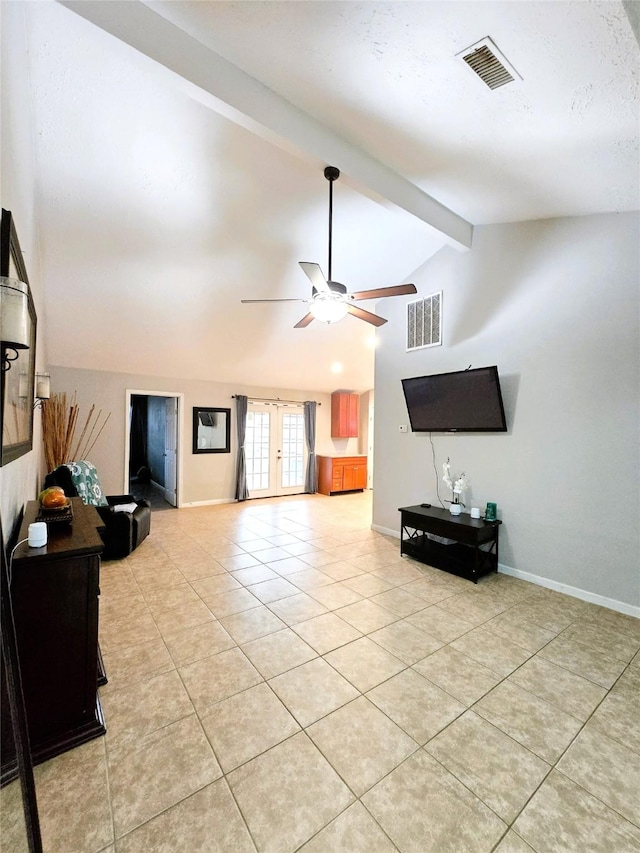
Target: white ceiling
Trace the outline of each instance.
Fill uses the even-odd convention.
[[[333,276],[355,290],[409,281],[434,252],[472,225],[638,208],[638,46],[621,2],[195,2],[103,3],[21,3],[28,41],[38,180],[38,212],[51,362],[62,365],[323,391],[338,387],[365,390],[373,385],[372,327],[351,317],[332,327],[316,322],[303,331],[291,328],[307,310],[305,305],[240,305],[240,298],[307,297],[310,288],[296,261],[318,261],[327,273],[327,184],[321,172],[327,161],[343,169],[334,194]],[[456,57],[456,53],[489,34],[524,79],[492,92]],[[83,319],[72,335],[67,332],[70,312]],[[248,75],[263,84],[248,101]],[[385,315],[385,300],[362,306]],[[333,362],[343,363],[343,374],[331,373]]]

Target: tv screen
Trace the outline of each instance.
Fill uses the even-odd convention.
[[[416,432],[463,431],[499,432],[507,430],[497,366],[490,366],[476,369],[403,379],[402,384],[412,430]]]

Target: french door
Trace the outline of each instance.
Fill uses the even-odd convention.
[[[304,427],[303,406],[271,403],[256,403],[248,402],[245,442],[247,485],[251,498],[266,497],[293,494],[304,492],[307,455]]]

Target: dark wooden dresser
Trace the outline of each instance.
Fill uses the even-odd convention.
[[[98,680],[105,682],[98,646],[98,609],[100,558],[103,545],[99,532],[103,522],[94,507],[84,505],[79,498],[72,498],[73,522],[48,524],[48,544],[40,548],[30,548],[26,542],[16,548],[11,571],[11,594],[27,718],[34,765],[105,733],[104,721],[97,689]],[[18,540],[28,538],[28,525],[36,520],[39,509],[37,500],[27,503]]]

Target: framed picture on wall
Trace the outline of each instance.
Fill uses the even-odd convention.
[[[31,450],[33,441],[33,414],[37,317],[29,285],[27,273],[12,214],[2,208],[0,227],[0,275],[19,280],[27,285],[28,293],[29,333],[29,348],[10,350],[10,361],[2,364],[0,393],[1,397],[0,420],[1,448],[1,465],[5,465]],[[7,363],[10,369],[4,369]]]
[[[193,407],[193,446],[192,450],[193,454],[204,453],[230,453],[230,432],[231,412],[230,408]]]

